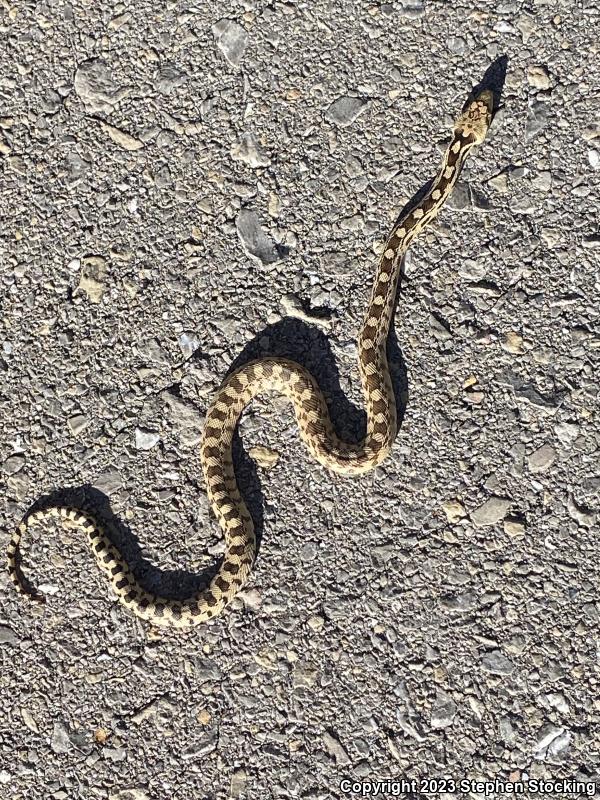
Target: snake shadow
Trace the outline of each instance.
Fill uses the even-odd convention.
[[[249,342],[232,364],[228,374],[251,359],[273,356],[291,358],[302,364],[313,373],[326,397],[336,432],[346,440],[357,442],[364,436],[366,425],[366,413],[348,400],[341,389],[338,369],[328,339],[321,331],[297,319],[285,319],[264,329]],[[27,511],[26,515],[54,506],[71,506],[92,513],[125,558],[140,585],[147,591],[170,599],[183,600],[206,588],[219,569],[219,558],[198,573],[182,569],[170,569],[158,568],[145,557],[136,534],[112,509],[109,497],[90,483],[78,486],[64,487],[40,497]],[[257,555],[260,549],[264,525],[263,515],[264,499],[256,464],[247,454],[236,431],[233,450],[236,476],[245,501],[253,518],[257,539]],[[388,356],[396,400],[398,425],[402,424],[407,402],[407,371],[396,337],[393,333],[388,340]],[[323,308],[311,312],[325,314]],[[23,579],[30,588],[30,583],[23,575]]]
[[[506,79],[506,75],[508,67],[508,56],[504,54],[495,59],[486,70],[480,82],[473,90],[474,94],[488,88],[493,93],[494,99],[494,106],[493,111],[494,113],[501,107],[500,102],[502,92]]]
[[[155,567],[145,556],[137,537],[128,525],[112,510],[109,496],[89,483],[78,486],[60,488],[39,498],[26,512],[26,516],[37,511],[56,506],[71,506],[91,513],[105,529],[110,539],[118,548],[132,570],[139,584],[148,591],[171,599],[182,600],[187,598],[206,587],[219,568],[218,559],[198,573],[180,569],[167,569]],[[31,583],[25,577],[25,583],[31,587]]]
[[[227,376],[251,360],[272,357],[291,359],[299,363],[315,376],[326,400],[336,434],[346,441],[356,443],[364,437],[366,430],[366,412],[348,399],[341,387],[339,370],[328,337],[316,326],[295,318],[288,317],[264,328],[247,344],[231,364]],[[264,523],[263,517],[264,499],[256,463],[248,456],[236,431],[233,446],[234,463],[239,486],[254,521],[257,539],[257,553],[260,549]],[[387,343],[387,353],[391,379],[395,397],[398,428],[402,425],[408,402],[408,372],[392,323]],[[309,315],[326,319],[330,313],[328,309],[312,308]],[[394,307],[395,311],[401,290],[399,286]]]
[[[333,424],[338,435],[348,441],[357,442],[364,436],[366,425],[366,412],[351,403],[341,389],[339,371],[328,339],[321,330],[294,318],[286,318],[261,330],[244,348],[232,364],[227,374],[251,360],[268,356],[290,358],[302,364],[315,376],[327,400]],[[182,600],[204,589],[218,571],[220,564],[219,558],[198,573],[182,569],[159,569],[145,557],[136,534],[112,509],[109,497],[91,484],[84,485],[61,488],[41,497],[28,509],[27,514],[57,505],[72,506],[92,513],[104,528],[131,568],[139,584],[147,591],[167,598]],[[233,454],[237,480],[254,522],[257,539],[257,554],[260,549],[264,525],[263,514],[264,498],[256,463],[247,455],[237,431],[234,438]],[[395,397],[399,428],[402,423],[407,406],[408,390],[407,369],[395,333],[392,328],[388,341],[387,351]],[[327,316],[327,309],[311,309],[314,316]]]

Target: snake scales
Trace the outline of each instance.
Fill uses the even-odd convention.
[[[71,521],[86,533],[99,566],[106,573],[119,600],[138,616],[157,625],[184,628],[204,622],[220,614],[247,580],[255,555],[255,536],[251,517],[238,489],[232,461],[232,440],[240,414],[254,396],[266,390],[283,393],[293,404],[301,436],[309,451],[320,464],[339,474],[357,475],[372,469],[387,457],[397,433],[396,405],[387,362],[386,345],[403,257],[412,240],[431,222],[451,193],[469,151],[485,138],[493,114],[493,94],[485,89],[468,103],[455,124],[454,133],[437,175],[424,197],[406,209],[389,236],[377,269],[370,299],[358,343],[360,375],[366,403],[367,427],[365,438],[359,444],[346,444],[334,432],[324,397],[312,375],[298,363],[280,358],[267,358],[245,364],[230,375],[221,386],[207,413],[201,448],[201,460],[210,503],[225,535],[226,551],[219,570],[206,589],[183,601],[151,595],[139,585],[130,568],[97,519],[88,511],[62,506],[54,506],[28,514],[15,531],[8,548],[8,570],[17,590],[35,599],[44,599],[26,580],[20,568],[19,542],[29,525],[54,515]]]

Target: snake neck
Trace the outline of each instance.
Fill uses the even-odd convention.
[[[384,441],[375,442],[383,456],[391,446],[397,430],[396,410],[386,351],[386,344],[393,316],[403,257],[414,239],[435,217],[453,190],[469,151],[474,143],[472,137],[467,137],[456,131],[444,154],[438,173],[424,197],[409,206],[398,220],[387,241],[378,266],[365,319],[359,337],[360,369],[364,392],[367,399],[368,425],[367,439],[372,439],[372,429],[378,418],[385,416],[389,423]]]
[[[450,195],[458,179],[467,156],[474,144],[470,138],[465,138],[459,133],[455,133],[450,143],[446,149],[438,172],[424,197],[408,208],[397,223],[388,241],[391,242],[398,237],[398,231],[404,228],[406,232],[402,240],[401,256],[405,253],[411,243],[419,234],[435,218]]]
[[[451,193],[457,181],[467,156],[474,144],[473,138],[456,132],[445,151],[439,170],[425,195],[406,208],[396,223],[387,241],[377,269],[365,322],[360,335],[361,343],[364,339],[387,340],[401,269],[402,259],[413,241],[431,222],[437,215]],[[389,314],[384,313],[377,315],[376,330],[364,330],[369,328],[369,320],[373,321],[372,311],[377,302],[387,309],[392,308]]]

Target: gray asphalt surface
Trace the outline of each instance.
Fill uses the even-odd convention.
[[[232,3],[2,3],[0,41],[1,442],[1,548],[24,513],[43,496],[91,499],[117,529],[126,550],[154,585],[176,585],[213,564],[222,550],[220,532],[209,516],[197,446],[208,401],[233,363],[270,352],[290,354],[314,370],[331,398],[340,432],[359,434],[361,418],[355,343],[377,257],[395,216],[436,171],[452,123],[472,88],[490,75],[502,89],[500,108],[486,142],[471,156],[452,201],[409,253],[396,321],[392,363],[407,408],[392,456],[376,471],[358,480],[335,478],[309,460],[287,404],[266,397],[252,404],[241,425],[243,446],[268,466],[239,453],[241,481],[263,535],[251,583],[222,618],[187,634],[157,632],[116,604],[85,543],[70,530],[35,530],[22,549],[26,573],[49,597],[45,606],[27,604],[0,575],[0,794],[3,798],[135,800],[238,798],[336,798],[356,796],[360,781],[447,778],[448,784],[414,785],[438,798],[485,797],[485,790],[460,780],[587,782],[587,794],[600,779],[599,486],[598,364],[600,113],[598,94],[598,5],[588,0],[515,2],[251,2]],[[575,797],[571,784],[554,783],[554,796]]]

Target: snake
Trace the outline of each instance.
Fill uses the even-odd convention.
[[[386,351],[388,334],[392,322],[403,258],[411,242],[430,224],[452,192],[470,150],[484,141],[494,113],[494,94],[489,88],[472,94],[457,119],[439,170],[421,198],[409,203],[395,223],[379,259],[364,320],[358,339],[359,369],[367,416],[366,433],[359,443],[344,442],[335,432],[324,395],[312,374],[298,362],[278,357],[266,357],[243,364],[224,380],[207,410],[200,446],[201,463],[209,502],[224,535],[225,551],[218,569],[208,584],[183,600],[153,594],[142,587],[99,518],[90,510],[58,504],[30,512],[21,520],[8,545],[8,572],[18,592],[43,602],[44,596],[28,582],[21,569],[19,542],[30,526],[54,515],[85,533],[100,569],[106,574],[118,600],[138,617],[160,627],[186,628],[207,622],[220,614],[247,582],[256,556],[256,539],[253,521],[237,483],[232,456],[232,446],[239,418],[252,399],[263,392],[278,392],[291,401],[302,440],[315,460],[330,471],[345,476],[358,476],[378,466],[390,453],[398,428],[396,404]]]

